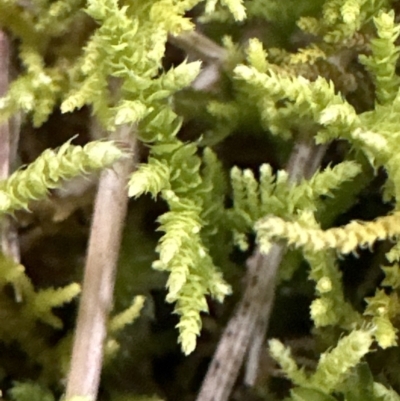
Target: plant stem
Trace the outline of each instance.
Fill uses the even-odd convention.
[[[248,386],[254,386],[256,383],[260,362],[260,358],[265,341],[265,337],[267,332],[270,313],[273,308],[275,280],[271,280],[268,287],[266,299],[263,312],[260,316],[256,324],[249,347],[245,369],[244,383]],[[300,182],[302,178],[310,178],[318,168],[325,153],[327,145],[319,146],[315,146],[311,141],[306,138],[301,138],[296,142],[288,163],[286,168],[289,173],[289,182],[293,184]],[[282,258],[286,250],[284,246],[279,244],[274,246],[280,246],[282,251]],[[269,270],[273,264],[269,259]],[[280,261],[276,267],[276,271],[279,267]],[[255,251],[260,254],[259,248]]]
[[[191,86],[194,90],[203,91],[211,91],[219,81],[224,62],[226,61],[227,55],[227,51],[205,36],[195,31],[191,32],[186,32],[178,36],[169,35],[169,42],[187,52],[190,57],[204,61],[207,65],[203,67],[200,73]]]
[[[212,63],[221,64],[225,60],[226,56],[226,50],[205,36],[198,32],[194,31],[186,32],[178,36],[169,35],[168,41],[178,47],[187,52],[190,56],[208,63]]]
[[[107,317],[111,307],[116,265],[118,257],[123,223],[126,213],[128,199],[126,188],[128,176],[132,170],[134,163],[130,160],[122,160],[115,165],[114,170],[107,170],[102,173],[96,198],[86,264],[72,354],[70,370],[67,383],[66,394],[67,400],[75,396],[84,397],[91,401],[96,399],[99,384],[103,354],[103,344],[106,334]],[[221,56],[218,52],[221,48],[208,39],[197,34],[186,34],[179,38],[170,37],[171,42],[180,45],[195,42],[199,44],[199,48],[207,48],[207,57],[214,62]],[[114,139],[128,141],[129,129],[124,126]]]
[[[276,274],[286,249],[283,244],[274,244],[268,255],[262,255],[257,247],[253,255],[247,262],[248,268],[246,286],[243,296],[233,316],[226,326],[196,401],[226,401],[231,393],[246,354],[248,355],[244,382],[248,385],[254,385],[257,377],[261,350],[264,344],[269,318],[273,305]],[[170,42],[183,49],[189,54],[201,59],[210,65],[202,72],[206,76],[198,78],[192,87],[197,90],[208,90],[214,86],[219,77],[219,72],[227,56],[226,50],[197,32],[189,32],[176,37],[170,36]],[[289,182],[293,184],[312,175],[319,166],[327,146],[315,146],[313,139],[307,134],[300,137],[295,144],[288,163]]]
[[[11,166],[14,164],[17,151],[19,132],[18,120],[15,116],[14,121],[9,120],[5,121],[0,124],[0,180],[7,179],[10,174]],[[13,219],[8,216],[3,216],[0,225],[1,249],[2,253],[16,262],[20,263],[20,253],[19,240],[16,225]],[[0,30],[0,98],[5,96],[8,90],[10,79],[10,60],[11,46],[10,39],[6,32]],[[15,298],[17,302],[22,301],[22,296],[17,284],[15,282],[14,286]]]
[[[131,157],[121,160],[114,165],[113,169],[106,169],[101,175],[98,190],[95,201],[94,212],[90,236],[81,297],[73,346],[71,362],[66,391],[66,400],[78,396],[94,401],[97,396],[103,357],[103,344],[105,340],[108,314],[111,309],[116,269],[124,220],[126,215],[128,199],[127,192],[127,180],[133,168],[133,161]],[[131,127],[121,126],[112,139],[127,142],[130,148],[134,151],[135,144],[132,138]]]
[[[242,298],[234,314],[228,323],[218,345],[196,401],[226,401],[231,393],[247,352],[249,352],[249,360],[246,379],[250,384],[254,383],[258,370],[260,351],[264,343],[265,334],[267,330],[270,313],[274,302],[274,292],[277,272],[286,249],[284,245],[276,242],[267,255],[263,255],[257,247],[253,255],[248,259],[247,284]],[[289,174],[290,182],[294,184],[307,175],[312,174],[319,164],[324,150],[314,145],[313,138],[303,137],[296,142],[290,157],[287,169]]]
[[[8,36],[4,31],[0,30],[0,97],[4,97],[8,91],[9,81],[10,48],[10,42]],[[5,179],[9,176],[10,166],[10,131],[8,119],[0,124],[0,179]]]

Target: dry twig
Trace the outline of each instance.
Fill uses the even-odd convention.
[[[66,396],[67,400],[75,396],[84,397],[90,401],[94,401],[97,396],[103,357],[103,344],[105,339],[108,314],[112,305],[112,301],[116,267],[118,258],[123,225],[126,216],[128,199],[127,192],[127,182],[129,175],[132,171],[134,163],[132,158],[125,158],[116,163],[112,169],[105,170],[101,175],[95,203],[94,212],[90,236],[81,297],[74,340],[70,370],[67,383]],[[117,131],[114,139],[125,142],[134,151],[135,145],[130,127],[122,126]]]
[[[253,255],[247,262],[248,268],[245,291],[234,314],[228,323],[218,345],[196,401],[226,401],[231,393],[247,352],[249,356],[245,380],[247,384],[254,385],[257,375],[260,353],[268,326],[268,322],[274,299],[274,292],[277,272],[286,248],[281,244],[274,244],[267,256],[263,255],[257,247]],[[315,146],[312,138],[304,137],[297,141],[291,154],[287,169],[291,183],[297,183],[301,178],[312,174],[319,165],[325,148]]]
[[[0,124],[0,180],[7,179],[10,174],[11,167],[15,162],[19,133],[19,127],[18,120],[15,116],[14,121],[9,120],[5,121]],[[20,263],[20,250],[17,229],[14,220],[8,216],[3,216],[0,229],[1,243],[1,250],[3,254],[13,259],[16,263]],[[10,78],[10,64],[11,42],[9,37],[6,32],[0,30],[0,98],[5,96],[8,90]],[[20,291],[15,283],[14,287],[16,300],[21,302],[22,298]]]
[[[9,81],[10,48],[10,41],[7,34],[4,31],[0,30],[0,97],[4,97],[8,91]],[[8,177],[10,169],[10,130],[8,121],[5,121],[0,124],[0,179],[5,179]]]
[[[203,91],[208,91],[212,90],[221,77],[221,70],[223,69],[227,56],[226,50],[205,36],[197,32],[193,31],[194,32],[186,32],[178,36],[169,35],[169,42],[185,51],[191,58],[203,60],[206,64],[202,69],[200,73],[191,86],[194,90]]]
[[[226,401],[230,395],[247,352],[248,357],[244,382],[248,385],[255,385],[259,364],[259,360],[267,329],[270,313],[273,305],[276,274],[285,251],[285,246],[280,244],[274,244],[268,255],[262,255],[258,248],[248,261],[247,284],[242,298],[233,316],[226,326],[196,401]],[[291,154],[287,168],[289,175],[290,182],[294,184],[304,177],[311,176],[317,169],[325,150],[325,146],[316,147],[312,138],[307,135],[298,139]],[[192,33],[170,38],[171,42],[193,55],[198,57],[209,64],[208,68],[221,69],[226,58],[226,51],[199,33]],[[194,89],[205,90],[212,86],[219,75],[215,73],[211,84],[194,85]]]

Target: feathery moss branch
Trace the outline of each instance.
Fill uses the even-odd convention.
[[[353,221],[345,226],[338,228],[332,228],[324,231],[317,229],[307,227],[305,223],[309,221],[309,212],[303,212],[298,221],[290,222],[286,222],[278,217],[268,217],[257,223],[256,230],[260,239],[265,247],[262,252],[268,252],[268,238],[283,238],[287,240],[289,244],[298,247],[304,247],[317,251],[328,249],[335,249],[339,252],[346,254],[354,251],[359,247],[371,247],[376,241],[394,237],[400,235],[400,213],[396,212],[390,215],[377,218],[375,221],[367,222],[361,222]]]
[[[61,187],[64,181],[85,174],[98,171],[105,168],[111,167],[115,161],[122,158],[126,158],[127,154],[114,143],[110,142],[99,141],[90,143],[82,147],[72,145],[68,142],[61,146],[57,152],[47,148],[37,159],[26,167],[15,172],[6,180],[0,181],[0,213],[11,213],[19,209],[28,209],[31,201],[43,198],[48,194],[49,189]]]
[[[373,19],[377,29],[378,38],[371,40],[372,55],[368,57],[364,55],[360,55],[360,60],[370,72],[375,85],[376,97],[380,104],[384,104],[392,102],[396,96],[400,82],[400,78],[396,73],[396,66],[400,48],[394,44],[400,33],[400,26],[394,23],[394,11],[388,13],[382,12]]]

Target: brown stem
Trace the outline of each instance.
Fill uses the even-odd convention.
[[[275,280],[271,280],[266,292],[271,295],[267,297],[266,302],[257,322],[255,327],[249,347],[245,369],[244,383],[248,386],[254,386],[256,383],[260,362],[260,358],[264,344],[268,326],[272,306],[273,308]],[[287,167],[289,174],[289,179],[292,184],[298,183],[303,178],[310,178],[318,168],[325,153],[327,146],[316,146],[306,138],[299,139],[296,143],[289,160]],[[282,257],[285,252],[285,248],[281,245],[282,251]]]
[[[73,347],[72,356],[66,391],[66,400],[76,396],[84,397],[89,400],[94,401],[97,396],[103,357],[103,345],[106,335],[106,327],[108,314],[112,305],[112,300],[116,266],[118,258],[123,225],[126,215],[128,199],[127,194],[127,180],[133,168],[133,158],[126,158],[116,163],[112,169],[105,170],[101,175],[94,210],[81,296]],[[117,132],[113,139],[126,142],[133,151],[135,146],[130,127],[122,126]]]
[[[9,81],[10,50],[10,42],[8,36],[4,31],[0,30],[0,97],[4,97],[8,91]],[[0,124],[0,179],[5,179],[8,177],[10,168],[10,132],[9,123],[8,120],[1,123]]]
[[[257,374],[260,351],[268,325],[269,316],[273,305],[276,274],[286,249],[283,244],[274,244],[267,256],[263,255],[257,247],[253,255],[248,261],[248,268],[246,286],[243,296],[233,316],[228,323],[218,345],[196,401],[226,401],[231,393],[246,354],[250,350],[250,364],[247,375],[247,380],[253,381]],[[315,162],[315,157],[320,158],[322,153],[319,147],[315,146],[312,139],[306,137],[298,139],[291,154],[288,166],[288,170],[290,182],[295,183],[300,179],[311,173],[320,164]],[[249,346],[254,340],[254,349]]]
[[[283,244],[274,244],[268,255],[262,255],[258,248],[248,261],[247,284],[244,294],[233,316],[226,326],[196,401],[226,401],[231,392],[247,352],[248,354],[247,368],[245,378],[246,384],[254,384],[258,371],[260,352],[263,345],[271,310],[273,305],[276,274],[286,249]],[[219,78],[219,72],[226,57],[226,51],[205,37],[195,32],[191,32],[175,37],[169,37],[170,42],[208,63],[208,67],[192,86],[196,90],[210,90]],[[290,157],[287,169],[289,173],[289,179],[291,183],[296,183],[302,178],[315,171],[319,164],[323,151],[321,147],[316,147],[307,135],[297,141]]]
[[[221,75],[221,70],[227,57],[227,51],[202,34],[195,31],[191,32],[186,32],[178,36],[169,35],[169,42],[186,51],[189,56],[204,61],[207,65],[203,67],[200,73],[191,86],[194,90],[203,91],[208,91],[213,90],[216,84],[220,81]]]
[[[70,370],[67,383],[66,394],[67,400],[75,396],[81,396],[86,397],[90,400],[96,400],[102,364],[103,350],[103,344],[106,334],[106,321],[111,306],[114,283],[115,270],[118,256],[123,223],[127,207],[127,199],[126,185],[128,176],[134,166],[132,161],[122,160],[111,170],[104,171],[101,176],[95,206],[90,238],[81,298],[73,347]],[[221,48],[205,38],[189,34],[178,39],[171,36],[170,41],[179,46],[186,46],[189,42],[201,43],[202,49],[207,42],[208,58],[216,61],[221,56],[218,52]],[[126,140],[129,135],[129,130],[125,126],[115,139],[122,139]]]
[[[8,120],[0,123],[0,180],[6,179],[10,174],[10,170],[15,161],[19,134],[19,129],[18,118],[15,116],[14,121]],[[20,250],[17,229],[14,221],[8,216],[4,216],[1,221],[0,225],[1,247],[3,254],[13,259],[16,263],[20,263]],[[0,98],[5,96],[8,90],[10,79],[10,59],[11,45],[9,36],[4,31],[0,30]],[[22,301],[22,295],[16,283],[14,286],[16,301]]]
[[[169,35],[168,41],[174,45],[186,51],[187,54],[195,58],[203,61],[208,63],[212,63],[221,64],[225,60],[226,56],[226,50],[205,36],[198,32],[194,31],[185,32],[178,36]]]
[[[260,355],[268,326],[269,318],[274,301],[274,293],[277,271],[286,250],[285,246],[281,244],[274,244],[268,255],[262,255],[258,247],[247,263],[248,268],[245,292],[233,316],[226,326],[196,401],[226,401],[231,393],[246,354],[248,355],[245,376],[245,384],[254,385],[258,372]],[[191,32],[176,37],[170,36],[170,42],[183,49],[190,55],[197,57],[209,64],[192,86],[195,90],[210,90],[220,78],[220,71],[226,58],[226,51],[199,33]],[[307,178],[313,174],[319,166],[326,147],[314,145],[313,139],[306,135],[297,140],[288,162],[287,170],[289,174],[289,181],[294,184],[304,177]]]

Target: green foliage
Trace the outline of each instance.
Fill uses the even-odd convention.
[[[216,12],[216,6],[219,2],[223,7],[225,6],[233,16],[235,20],[240,21],[244,20],[246,17],[246,10],[243,4],[243,0],[207,0],[205,10],[207,14],[211,14]],[[223,10],[221,15],[226,15],[223,11],[227,10]]]
[[[331,252],[315,252],[305,251],[304,256],[310,266],[309,278],[313,280],[316,284],[316,291],[318,298],[314,299],[310,306],[310,314],[314,322],[316,327],[332,326],[336,325],[349,330],[353,327],[355,323],[360,323],[360,317],[346,300],[343,293],[342,276]]]
[[[295,400],[302,400],[307,393],[313,399],[329,400],[333,398],[326,396],[335,390],[339,390],[345,378],[349,376],[352,372],[352,368],[358,364],[361,358],[367,354],[372,343],[373,339],[371,330],[354,330],[348,335],[340,339],[335,348],[321,355],[315,372],[311,376],[306,377],[303,371],[297,367],[289,350],[284,347],[278,340],[271,340],[269,343],[272,357],[279,362],[284,372],[299,388],[294,389],[291,397]]]
[[[170,174],[168,166],[157,160],[158,159],[149,158],[148,163],[139,166],[138,171],[133,174],[128,185],[129,187],[129,196],[134,197],[140,196],[144,193],[151,193],[154,197],[164,189],[169,189],[170,184],[169,183]]]
[[[216,160],[209,151],[205,151],[206,163],[204,180],[201,173],[201,160],[195,153],[197,148],[193,145],[186,145],[176,140],[175,143],[157,144],[152,147],[152,154],[161,159],[162,164],[169,165],[169,183],[164,179],[164,185],[168,184],[169,188],[161,190],[161,195],[168,204],[171,210],[158,218],[161,224],[159,229],[166,233],[161,237],[157,250],[160,256],[158,261],[153,263],[153,267],[162,271],[168,271],[170,275],[166,285],[169,290],[167,302],[176,302],[175,312],[182,316],[178,325],[180,332],[179,340],[185,353],[189,353],[194,350],[196,336],[200,334],[201,326],[200,313],[208,311],[205,295],[209,294],[220,301],[230,292],[229,286],[223,281],[221,274],[215,266],[208,250],[202,230],[203,226],[207,226],[206,220],[216,214],[221,213],[221,194],[217,193],[211,197],[209,192],[215,179],[220,179],[212,170],[218,167]],[[139,169],[132,177],[130,184],[131,189],[139,186],[145,170]],[[155,176],[161,169],[161,164],[156,165],[151,162],[145,166]],[[155,181],[155,185],[147,190],[155,196],[157,189],[164,187]],[[219,201],[219,209],[215,209],[214,201]],[[148,181],[149,185],[154,181]]]
[[[387,13],[381,12],[374,20],[379,38],[371,40],[371,44],[372,56],[368,57],[361,55],[360,60],[369,70],[374,80],[377,100],[382,104],[389,103],[396,97],[398,86],[400,79],[396,74],[396,63],[398,58],[399,48],[394,44],[400,32],[400,27],[394,24],[394,12]]]
[[[270,205],[266,209],[260,197],[259,185],[250,171],[245,174],[236,169],[232,171],[232,184],[234,196],[234,210],[241,219],[241,230],[236,237],[239,245],[246,247],[242,234],[254,226],[262,251],[267,253],[273,241],[284,239],[289,245],[302,248],[303,254],[310,266],[310,276],[316,283],[317,298],[311,304],[311,316],[316,327],[335,326],[351,332],[340,340],[334,349],[322,355],[315,373],[307,379],[290,355],[276,341],[270,344],[272,353],[288,377],[301,388],[293,390],[291,399],[329,399],[332,392],[342,390],[343,376],[351,371],[369,351],[374,338],[382,349],[397,345],[397,329],[395,323],[399,310],[396,292],[387,293],[378,289],[374,297],[366,298],[367,306],[362,317],[344,300],[341,275],[335,263],[335,253],[330,253],[329,248],[343,254],[356,252],[357,248],[372,248],[375,242],[397,237],[399,233],[397,207],[399,179],[393,163],[397,156],[397,130],[391,120],[397,112],[398,78],[395,71],[398,51],[394,43],[398,35],[393,13],[386,13],[380,10],[384,2],[325,1],[321,19],[306,17],[299,22],[301,28],[323,39],[320,46],[312,45],[294,55],[276,59],[276,64],[264,63],[266,58],[273,59],[255,42],[250,42],[247,60],[250,66],[240,65],[234,69],[234,76],[250,88],[251,98],[257,104],[263,124],[274,134],[286,138],[296,130],[317,132],[316,139],[321,143],[337,138],[344,139],[365,156],[374,168],[383,167],[388,175],[385,198],[395,201],[395,212],[379,217],[373,221],[362,222],[352,221],[344,226],[320,230],[313,213],[321,208],[321,197],[333,196],[346,181],[351,181],[361,171],[358,165],[347,162],[318,173],[311,179],[292,187],[287,184],[288,178],[279,179],[281,171],[268,180],[269,184],[284,182],[282,192],[277,188],[266,196],[267,202],[283,193],[280,202],[281,208]],[[373,18],[380,38],[371,41],[372,56],[361,56],[361,61],[367,68],[375,85],[377,104],[374,110],[358,114],[352,105],[341,95],[336,92],[333,82],[319,76],[310,80],[298,74],[299,69],[288,66],[300,63],[311,63],[326,59],[326,54],[346,46],[351,37]],[[384,269],[387,277],[381,284],[397,288],[397,263]],[[373,329],[353,329],[366,323],[372,324]],[[394,250],[389,259],[393,262],[398,260]],[[260,189],[265,178],[260,170]]]
[[[22,265],[17,265],[10,259],[1,254],[0,263],[0,269],[2,278],[0,284],[1,293],[0,300],[3,316],[7,323],[1,326],[0,335],[3,343],[12,344],[16,342],[32,361],[42,367],[41,378],[46,381],[54,380],[67,366],[65,359],[69,357],[69,338],[50,348],[45,337],[38,328],[38,323],[41,322],[57,330],[63,329],[64,324],[60,318],[55,314],[53,310],[74,299],[80,293],[80,287],[76,282],[57,289],[51,288],[36,290],[26,274]],[[5,287],[11,283],[19,291],[22,301],[18,304],[4,293]],[[17,392],[14,398],[20,397],[19,391],[25,392],[29,388],[22,386]]]
[[[22,46],[20,53],[21,60],[26,70],[24,74],[11,84],[7,94],[0,102],[0,120],[4,121],[20,110],[27,113],[32,113],[33,122],[35,126],[39,126],[47,120],[62,92],[65,88],[65,77],[62,70],[58,68],[45,68],[43,59],[38,50],[29,46]]]
[[[28,209],[28,205],[30,201],[37,200],[45,197],[50,189],[61,187],[65,181],[75,177],[91,173],[109,167],[117,160],[127,155],[112,142],[97,142],[93,141],[84,147],[74,146],[67,142],[56,152],[50,149],[46,149],[36,160],[25,168],[19,170],[13,174],[6,180],[0,182],[0,213],[11,213],[19,209]]]
[[[105,349],[104,351],[105,355],[106,363],[117,355],[117,351],[121,348],[116,337],[126,326],[131,324],[135,322],[139,317],[144,305],[145,301],[145,296],[136,296],[130,306],[121,312],[112,317],[111,318],[108,323],[108,337],[105,344]]]
[[[249,251],[254,234],[262,252],[267,253],[276,240],[298,249],[297,258],[306,262],[308,278],[313,282],[315,296],[309,305],[316,336],[324,346],[313,355],[318,362],[312,372],[306,370],[279,340],[270,340],[271,353],[293,385],[290,400],[330,401],[341,397],[349,401],[399,400],[399,394],[376,379],[364,360],[375,341],[380,350],[397,346],[399,309],[400,213],[400,150],[399,133],[400,101],[398,65],[398,17],[389,0],[266,1],[206,0],[204,7],[207,21],[220,20],[222,28],[234,24],[238,31],[249,29],[245,17],[258,19],[268,28],[243,46],[230,37],[223,40],[228,55],[224,71],[227,86],[218,94],[192,95],[194,115],[199,102],[211,117],[205,133],[184,135],[182,128],[184,121],[173,96],[179,91],[184,103],[187,89],[202,69],[201,61],[182,61],[165,68],[167,35],[177,35],[195,26],[188,14],[201,0],[114,0],[34,1],[28,6],[13,0],[0,0],[0,27],[8,30],[17,43],[21,72],[0,101],[0,121],[5,122],[17,113],[38,128],[59,108],[65,115],[89,105],[95,117],[109,134],[123,124],[132,128],[131,133],[148,149],[148,157],[139,164],[127,183],[129,197],[138,198],[148,193],[167,208],[157,217],[159,238],[143,235],[137,228],[137,214],[128,218],[121,256],[116,300],[125,310],[110,320],[106,351],[112,355],[118,347],[115,334],[136,319],[145,299],[139,297],[126,309],[126,300],[166,285],[166,301],[173,304],[178,317],[179,342],[185,355],[193,352],[202,328],[202,314],[208,312],[210,297],[221,302],[232,292],[227,279],[234,268],[230,259],[235,245],[242,251]],[[41,366],[40,381],[57,383],[67,370],[71,332],[54,345],[39,329],[60,330],[64,322],[53,310],[73,300],[81,289],[73,282],[63,287],[36,289],[21,266],[1,255],[0,264],[0,307],[6,323],[0,327],[0,340],[7,345],[16,342],[31,362]],[[53,188],[61,188],[66,180],[111,168],[114,162],[128,155],[120,144],[109,141],[93,141],[82,147],[67,142],[57,150],[46,149],[37,159],[0,182],[0,211],[3,215],[29,209],[31,202],[45,198]],[[346,297],[338,256],[351,253],[393,239],[386,257],[389,264],[382,267],[385,277],[362,301],[362,310],[357,310]],[[340,154],[312,176],[295,183],[279,163],[287,154],[288,147],[305,135],[321,144],[337,141],[348,144],[346,156]],[[333,219],[355,203],[358,193],[370,178],[368,171],[384,174],[384,200],[390,202],[393,210],[370,221],[349,220],[338,227]],[[253,129],[269,139],[279,154],[251,165],[234,166],[222,156],[226,137],[236,134],[245,135]],[[13,400],[40,399],[53,401],[51,393],[37,383],[17,382],[9,393]],[[58,49],[54,44],[77,29],[83,38]],[[22,304],[17,303],[6,294],[9,283],[21,290]],[[268,36],[282,34],[287,48],[271,48]],[[162,279],[142,280],[151,264]],[[305,266],[297,261],[281,277],[288,277]],[[115,399],[133,400],[132,395],[116,394]],[[366,104],[359,102],[360,94],[370,93]],[[293,38],[294,32],[300,39],[298,45]]]
[[[378,240],[383,240],[400,234],[399,229],[399,215],[395,214],[379,218],[371,222],[362,223],[354,221],[343,227],[339,228],[332,228],[324,231],[312,228],[307,228],[306,225],[310,218],[310,213],[304,212],[299,216],[298,221],[290,222],[286,222],[277,217],[269,217],[258,223],[256,227],[260,236],[263,236],[265,242],[266,237],[273,238],[286,238],[289,244],[293,244],[297,246],[304,246],[315,251],[319,251],[332,248],[344,254],[355,251],[359,247],[371,247]]]
[[[270,354],[273,358],[278,361],[286,376],[292,380],[294,384],[300,385],[306,381],[306,377],[304,371],[299,368],[296,363],[291,354],[290,348],[286,348],[278,339],[273,339],[269,341]]]
[[[109,329],[112,333],[120,330],[126,325],[131,323],[138,318],[140,312],[143,307],[145,299],[143,296],[136,296],[131,306],[122,312],[113,317],[109,323]]]
[[[140,5],[119,7],[116,1],[90,1],[86,12],[101,25],[91,37],[80,60],[71,74],[74,78],[70,91],[61,106],[62,112],[68,112],[89,103],[108,130],[113,130],[118,125],[138,122],[150,114],[153,124],[159,123],[158,118],[164,118],[160,114],[169,113],[161,107],[172,93],[187,86],[199,72],[200,62],[184,63],[159,76],[164,49],[168,31],[175,34],[191,28],[190,21],[182,16],[185,10],[194,5],[192,1],[186,1],[175,4],[169,1],[156,1]],[[109,77],[113,77],[114,81],[109,87]],[[168,6],[169,12],[160,11]],[[141,42],[141,47],[133,45]]]
[[[12,388],[9,392],[11,397],[13,401],[54,401],[55,399],[52,393],[46,388],[42,387],[38,384],[29,382],[15,382]]]
[[[291,216],[303,210],[316,210],[321,196],[332,196],[332,190],[344,182],[350,180],[360,172],[359,166],[352,162],[344,162],[336,166],[317,173],[309,180],[304,180],[299,184],[294,186],[289,183],[288,174],[284,171],[278,171],[274,176],[270,165],[261,165],[259,183],[255,180],[254,175],[250,170],[241,171],[237,168],[233,168],[231,173],[234,207],[230,214],[235,228],[235,236],[238,240],[238,245],[243,249],[248,249],[244,234],[252,228],[256,221],[267,215],[272,216],[262,222],[257,224],[256,228],[261,234],[263,243],[268,244],[266,240],[267,236],[263,236],[264,230],[271,238],[276,235],[280,224],[274,224],[278,221],[276,216]],[[291,231],[292,225],[288,230],[291,235],[300,235],[299,230]],[[271,224],[266,227],[269,218],[274,219]],[[296,242],[289,240],[289,244]]]
[[[331,44],[345,43],[358,31],[362,29],[364,25],[368,23],[372,17],[378,13],[381,9],[388,5],[389,2],[384,0],[371,1],[355,0],[329,0],[324,2],[321,19],[317,19],[313,17],[302,17],[299,22],[299,26],[305,31],[322,37],[325,42]]]
[[[321,8],[323,2],[316,0],[303,0],[295,2],[284,2],[277,0],[268,1],[264,0],[254,2],[247,0],[245,3],[249,16],[259,18],[261,17],[266,20],[286,30],[286,31],[294,29],[296,23],[299,17],[307,15],[313,14]]]

